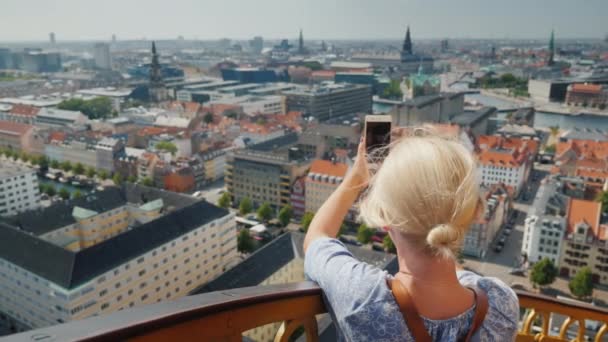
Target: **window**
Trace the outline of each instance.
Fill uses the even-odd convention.
[[[137,262],[139,264],[143,263],[144,259],[144,257],[142,257],[138,259]]]
[[[108,308],[109,307],[109,303],[105,303],[101,305],[101,310],[104,310]]]
[[[145,301],[148,297],[147,293],[146,295],[145,293],[141,298],[142,301]]]
[[[146,272],[146,270],[141,270],[138,274],[140,275],[138,276],[143,276]]]
[[[103,289],[105,290],[102,290],[99,294],[100,297],[105,296],[103,295],[107,294],[107,289]]]

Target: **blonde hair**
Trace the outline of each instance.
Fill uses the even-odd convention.
[[[360,218],[368,225],[374,227],[390,227],[403,235],[417,246],[437,256],[453,258],[461,247],[466,231],[474,218],[479,200],[479,188],[476,176],[476,163],[474,157],[463,145],[454,138],[439,135],[430,128],[409,129],[409,134],[392,143],[388,154],[377,171],[371,178],[368,190],[360,202]]]

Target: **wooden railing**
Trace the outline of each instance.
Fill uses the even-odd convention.
[[[120,311],[109,315],[91,318],[9,336],[5,338],[6,342],[21,341],[120,341],[124,340],[141,341],[242,341],[243,333],[251,329],[275,322],[281,322],[273,341],[288,341],[296,331],[306,337],[306,341],[318,341],[318,336],[316,315],[327,312],[322,300],[321,291],[313,282],[298,283],[244,288],[210,293],[182,298],[174,301],[161,303]],[[578,322],[579,326],[577,341],[582,341],[585,334],[584,320],[593,320],[602,322],[602,326],[594,337],[595,341],[600,341],[608,329],[608,310],[587,305],[558,301],[553,298],[521,291],[517,291],[522,309],[528,309],[523,318],[521,331],[517,341],[567,341],[566,332],[572,323]],[[549,336],[549,317],[551,313],[564,315],[569,317],[564,323],[558,336]],[[541,322],[537,328],[534,324],[540,316]]]

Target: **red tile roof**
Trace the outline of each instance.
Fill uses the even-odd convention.
[[[342,177],[346,175],[348,169],[348,165],[341,163],[332,163],[331,161],[323,160],[316,160],[311,163],[310,173],[314,173],[319,174],[331,176]]]
[[[602,85],[590,84],[577,83],[572,85],[571,91],[574,92],[592,94],[600,94],[602,90]]]
[[[571,152],[577,157],[583,156],[589,158],[594,157],[604,159],[608,158],[608,141],[581,140],[570,140],[566,142],[559,142],[556,147],[556,156],[559,158],[563,157],[566,152]]]
[[[40,110],[40,108],[32,106],[21,104],[17,104],[13,105],[10,111],[11,114],[29,116],[36,116]]]
[[[17,135],[19,136],[24,134],[28,132],[29,130],[33,128],[33,126],[31,125],[26,124],[7,121],[0,121],[0,134]]]
[[[570,198],[569,203],[567,216],[568,232],[570,233],[574,232],[576,225],[583,222],[589,225],[593,234],[597,237],[599,232],[599,226],[601,210],[601,202],[591,201],[573,198]]]

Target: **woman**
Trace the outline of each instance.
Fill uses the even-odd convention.
[[[393,143],[387,156],[370,180],[364,140],[360,142],[357,159],[347,177],[318,211],[310,225],[304,242],[306,276],[321,287],[341,340],[354,341],[413,341],[412,328],[415,319],[405,319],[391,288],[403,288],[412,300],[411,306],[428,339],[436,341],[456,341],[464,339],[471,329],[473,341],[507,341],[515,338],[519,313],[518,301],[514,292],[499,279],[483,277],[457,267],[455,258],[470,224],[483,209],[479,196],[475,160],[465,147],[455,141],[417,130],[418,134],[400,139]],[[360,217],[368,226],[384,228],[393,240],[397,253],[399,272],[393,276],[373,266],[357,260],[336,237],[345,215],[365,188],[360,204]],[[487,296],[487,313],[473,334],[472,326],[478,300],[483,293]],[[468,287],[479,288],[479,295]]]

